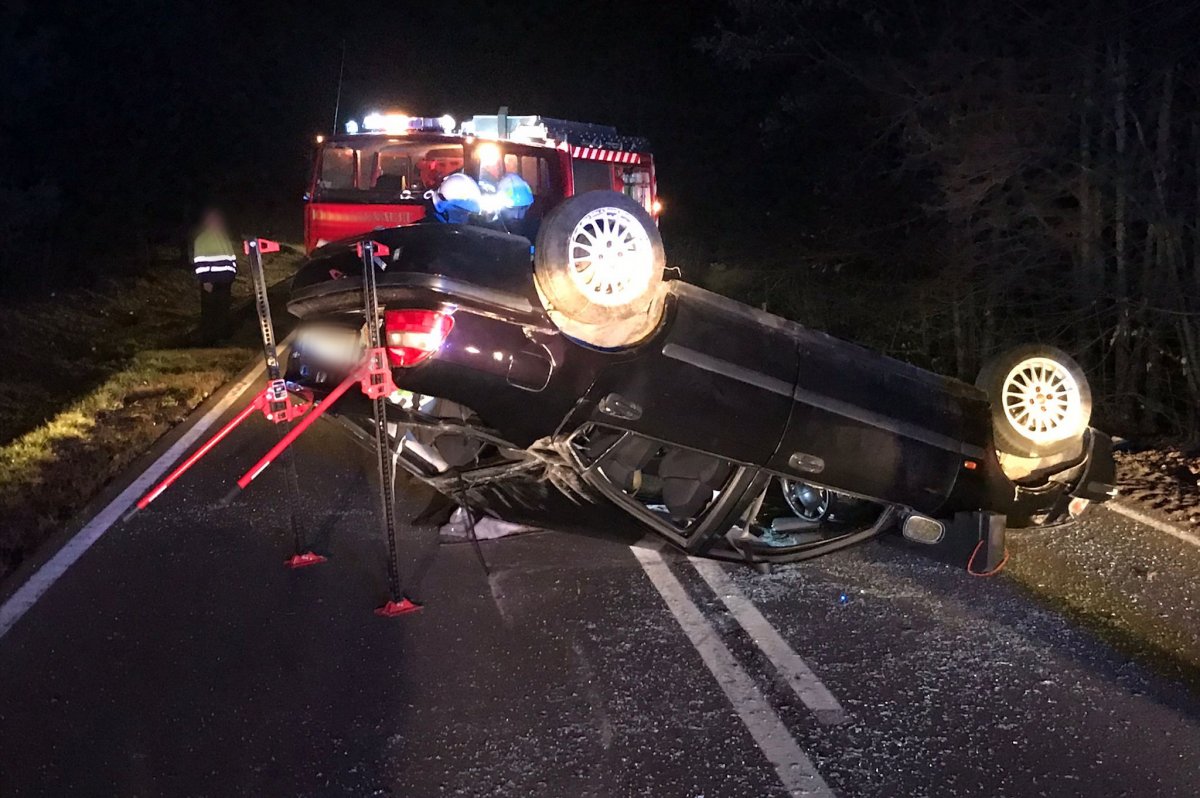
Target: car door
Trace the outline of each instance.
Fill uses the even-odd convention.
[[[773,457],[790,414],[797,363],[797,349],[782,320],[694,286],[674,281],[670,286],[669,306],[663,330],[632,352],[601,369],[587,396],[596,407],[592,420],[742,463],[761,465]]]
[[[988,436],[985,413],[978,412],[987,399],[972,386],[945,378],[816,331],[798,328],[795,332],[798,371],[794,394],[795,402],[781,445],[768,465],[783,474],[844,491],[933,512],[948,495],[960,470],[982,460]]]

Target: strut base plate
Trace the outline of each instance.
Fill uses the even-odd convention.
[[[393,617],[416,612],[422,609],[421,605],[416,604],[407,598],[403,598],[399,601],[389,600],[382,606],[375,609],[375,614],[384,617]]]
[[[298,553],[284,561],[284,565],[289,568],[296,569],[323,563],[327,561],[326,557],[310,551],[302,553]]]

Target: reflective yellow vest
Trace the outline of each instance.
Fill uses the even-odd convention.
[[[236,258],[233,242],[226,236],[215,230],[205,229],[198,234],[193,243],[193,264],[195,276],[202,282],[224,283],[233,281],[237,271]]]

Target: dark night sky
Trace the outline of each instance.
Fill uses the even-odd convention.
[[[1177,231],[1176,248],[1200,265],[1195,220],[1200,218],[1200,91],[1196,0],[1074,0],[1065,3],[917,0],[704,0],[651,3],[628,0],[435,0],[431,2],[248,0],[0,1],[0,293],[54,289],[86,275],[149,266],[154,244],[179,243],[206,203],[222,205],[239,231],[297,240],[314,135],[331,131],[343,42],[347,53],[339,123],[379,107],[420,115],[493,113],[498,109],[600,123],[649,138],[657,161],[667,251],[688,279],[830,330],[935,361],[952,357],[959,376],[973,375],[974,352],[1029,338],[1027,300],[1054,306],[1034,314],[1051,341],[1133,301],[1173,307],[1179,292],[1157,294],[1160,246],[1147,232]],[[40,244],[68,236],[81,258],[53,258]],[[1160,348],[1176,359],[1173,322],[1162,324]],[[938,314],[983,300],[995,309],[986,314]],[[1083,291],[1058,298],[1064,273],[1076,273]],[[1109,340],[1091,327],[1064,343]],[[719,38],[721,59],[697,46],[703,37]],[[1079,355],[1099,369],[1108,355],[1099,350]],[[954,351],[929,343],[954,336]],[[961,332],[959,317],[979,328]]]
[[[745,90],[694,43],[714,29],[721,4],[712,0],[691,3],[591,2],[440,0],[431,3],[361,2],[151,2],[38,4],[7,0],[0,44],[8,74],[3,99],[9,111],[0,126],[0,181],[23,186],[49,180],[72,215],[101,228],[141,217],[151,230],[177,225],[209,198],[228,203],[245,217],[300,218],[299,202],[312,136],[331,127],[343,41],[347,52],[339,122],[375,107],[393,107],[415,114],[468,116],[506,105],[513,111],[612,124],[651,139],[658,157],[663,194],[675,212],[686,215],[689,203],[674,203],[676,197],[704,195],[706,187],[720,180],[731,133],[753,141],[757,131]]]
[[[615,124],[620,129],[649,137],[654,145],[667,196],[684,187],[699,189],[708,171],[704,166],[727,150],[731,141],[719,135],[747,110],[731,102],[731,75],[695,47],[697,38],[714,30],[719,4],[709,0],[693,3],[597,2],[550,2],[534,0],[525,3],[443,2],[415,14],[392,5],[378,4],[383,29],[397,32],[397,46],[380,48],[350,35],[343,103],[346,109],[364,108],[381,99],[414,112],[451,113],[459,117],[508,105],[512,111]],[[743,131],[752,139],[757,131],[753,119]]]

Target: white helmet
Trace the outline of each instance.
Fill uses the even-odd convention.
[[[459,172],[446,176],[436,190],[427,192],[426,197],[432,200],[438,217],[443,221],[454,223],[465,223],[470,215],[480,213],[482,193],[478,184],[466,174]]]

